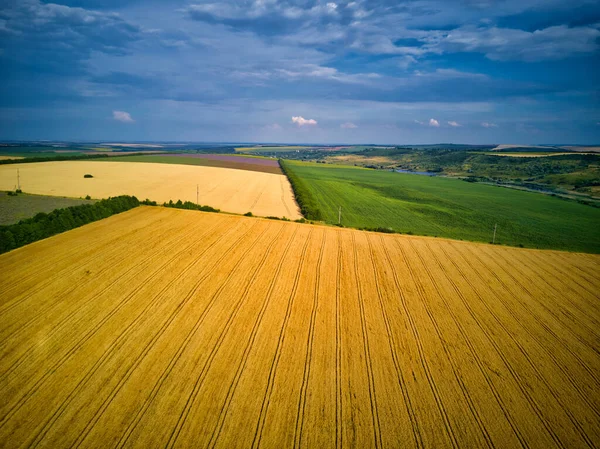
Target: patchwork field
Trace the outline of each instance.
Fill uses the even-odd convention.
[[[253,152],[257,153],[264,152],[285,152],[303,150],[310,148],[306,146],[252,146],[250,147],[236,147],[234,151],[241,152]]]
[[[268,447],[359,448],[408,447],[496,447],[563,448],[594,447],[600,440],[600,256],[502,247],[429,238],[392,235],[164,208],[141,207],[0,255],[0,447],[143,447]]]
[[[196,189],[199,185],[199,202],[228,212],[241,213],[251,212],[256,215],[285,217],[296,220],[301,217],[288,180],[284,175],[210,167],[172,164],[100,161],[61,161],[0,166],[0,190],[12,190],[16,184],[17,168],[20,172],[20,181],[23,192],[57,196],[102,198],[127,194],[160,202],[181,200],[196,202]],[[85,179],[84,174],[92,174],[93,178]]]
[[[506,152],[502,152],[494,152],[482,153],[482,154],[494,156],[507,157],[533,158],[542,157],[565,156],[574,155],[574,154],[578,155],[587,154],[592,155],[596,153],[586,153],[578,152],[580,153],[567,152],[569,153],[561,152]]]
[[[264,158],[257,156],[242,155],[194,153],[189,153],[185,154],[174,154],[155,156],[142,156],[120,157],[118,162],[138,162],[161,163],[191,165],[218,167],[278,174],[282,174],[278,161],[276,159]]]
[[[567,250],[600,253],[600,208],[536,193],[527,192],[442,177],[432,177],[347,166],[284,161],[284,165],[301,181],[303,191],[312,198],[315,208],[319,209],[324,220],[330,223],[338,223],[338,209],[342,206],[342,225],[356,227],[389,227],[397,231],[426,235],[485,242],[492,242],[494,227],[497,223],[496,243],[537,248]]]

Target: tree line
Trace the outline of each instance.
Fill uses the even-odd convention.
[[[310,191],[305,185],[303,181],[293,172],[293,170],[285,160],[279,158],[279,163],[282,170],[290,182],[302,214],[307,219],[317,221],[323,221],[323,216],[315,198]]]
[[[48,213],[38,213],[33,218],[22,220],[16,224],[0,226],[0,254],[28,244],[84,225],[139,206],[140,202],[135,196],[120,196],[102,200],[94,204],[87,204],[58,209]]]

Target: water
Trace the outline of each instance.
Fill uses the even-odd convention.
[[[417,175],[432,176],[436,176],[436,173],[428,172],[413,171],[400,169],[396,169],[393,171],[400,173],[413,174]]]

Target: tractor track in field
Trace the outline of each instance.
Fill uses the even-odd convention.
[[[596,447],[600,437],[600,345],[599,318],[600,256],[511,248],[422,237],[393,235],[248,217],[144,206],[0,255],[3,289],[0,293],[0,447],[73,449],[85,447],[140,448],[319,447],[382,449],[398,442],[408,449],[434,447],[535,448]],[[267,196],[279,203],[279,190],[261,196],[244,193],[244,201],[265,203]]]

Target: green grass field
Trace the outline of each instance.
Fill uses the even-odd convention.
[[[356,167],[317,164],[292,161],[284,161],[285,167],[299,179],[326,222],[334,224],[338,222],[338,207],[342,206],[342,225],[352,227],[388,227],[400,232],[485,242],[491,242],[494,226],[498,224],[496,243],[533,248],[556,249],[600,253],[600,209],[546,195],[466,182],[456,179],[423,176],[365,169]]]
[[[26,194],[22,193],[15,196],[10,196],[5,192],[0,192],[0,225],[9,225],[34,216],[40,212],[49,213],[56,209],[64,208],[84,204],[94,204],[96,200],[91,200],[68,198]]]

